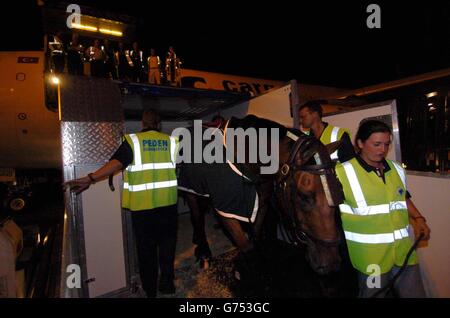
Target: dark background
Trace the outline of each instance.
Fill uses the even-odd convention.
[[[368,29],[366,25],[366,7],[373,1],[316,1],[309,3],[302,1],[187,1],[180,2],[123,0],[119,2],[75,0],[71,2],[134,16],[138,20],[136,37],[144,48],[155,47],[162,58],[171,44],[187,68],[284,81],[295,78],[303,83],[352,88],[364,86],[444,68],[450,67],[450,1],[375,1],[381,8],[381,29]],[[5,3],[10,9],[3,11],[3,38],[9,47],[14,43],[15,47],[42,46],[37,12],[26,8],[36,7],[36,0]]]

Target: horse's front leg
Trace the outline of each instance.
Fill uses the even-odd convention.
[[[242,292],[252,295],[265,295],[271,283],[271,279],[267,271],[267,261],[261,252],[260,248],[256,248],[253,242],[249,240],[240,223],[237,219],[225,218],[221,216],[224,226],[233,238],[239,250],[239,254],[235,261],[235,268],[234,275],[241,282]]]
[[[222,223],[234,241],[240,252],[246,252],[253,249],[254,245],[248,238],[239,221],[235,219],[220,216]]]
[[[206,269],[208,268],[212,255],[207,239],[205,228],[205,211],[208,207],[208,199],[202,198],[196,195],[188,193],[186,196],[186,200],[190,209],[191,223],[193,227],[193,242],[196,246],[194,253],[196,257],[196,261],[198,261],[201,268]]]

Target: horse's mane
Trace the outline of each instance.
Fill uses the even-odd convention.
[[[280,138],[286,136],[288,129],[284,126],[274,121],[267,119],[255,116],[256,115],[248,115],[242,118],[231,117],[228,127],[239,128],[247,129],[251,127],[257,129],[262,128],[266,128],[270,130],[272,128],[278,128],[280,131]]]
[[[290,132],[296,136],[300,136],[305,135],[301,130],[293,128],[288,128],[281,124],[277,122],[264,118],[258,117],[254,115],[247,115],[246,117],[242,118],[231,117],[230,121],[229,126],[235,128],[240,127],[244,129],[251,127],[258,129],[259,128],[268,128],[266,129],[274,128],[278,128],[280,131],[279,137],[281,138],[285,137],[288,132]]]
[[[242,128],[245,130],[249,128],[253,128],[257,129],[262,128],[267,128],[270,137],[271,132],[271,128],[279,128],[279,139],[285,138],[288,132],[289,132],[297,136],[306,136],[301,130],[294,128],[289,128],[277,122],[264,118],[253,115],[248,115],[242,118],[231,117],[228,124],[228,128]],[[212,123],[207,123],[203,125],[203,129],[214,127],[217,125],[209,125]],[[194,127],[190,125],[187,129],[193,133]],[[293,140],[290,141],[294,142]]]

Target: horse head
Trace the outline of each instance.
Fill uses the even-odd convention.
[[[336,207],[341,203],[343,196],[342,189],[335,175],[334,164],[329,154],[334,152],[340,145],[340,141],[324,146],[318,139],[304,135],[294,137],[295,141],[286,137],[280,147],[280,168],[277,178],[277,195],[281,208],[281,217],[283,225],[295,245],[306,245],[306,257],[313,270],[319,274],[326,274],[338,270],[341,262],[339,251],[340,235]]]

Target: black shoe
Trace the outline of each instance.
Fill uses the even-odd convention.
[[[168,281],[162,281],[159,283],[159,287],[158,289],[161,294],[174,294],[176,290],[176,289],[172,279]]]

